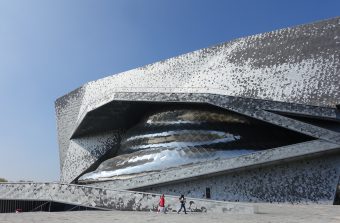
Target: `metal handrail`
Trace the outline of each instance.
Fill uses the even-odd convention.
[[[30,212],[32,212],[41,207],[47,204],[47,203],[51,203],[51,201],[48,201],[44,203],[29,211]]]

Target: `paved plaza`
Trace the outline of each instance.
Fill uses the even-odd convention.
[[[93,223],[95,222],[102,223],[122,222],[126,223],[151,222],[184,222],[188,223],[205,222],[213,223],[218,222],[244,222],[261,223],[288,222],[292,223],[297,222],[305,222],[311,223],[322,222],[333,223],[340,222],[340,206],[314,205],[283,205],[257,204],[258,208],[258,214],[224,214],[202,213],[190,213],[186,215],[184,213],[178,214],[174,213],[162,214],[151,212],[110,211],[86,211],[64,212],[37,212],[14,214],[16,213],[0,214],[0,223],[20,222],[24,223],[47,222],[45,223],[70,222]]]

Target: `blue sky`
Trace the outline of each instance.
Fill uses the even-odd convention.
[[[0,0],[0,176],[12,180],[54,181],[59,179],[59,161],[54,104],[55,99],[82,85],[86,82],[131,69],[188,52],[240,37],[333,17],[340,15],[340,1],[334,0],[307,1],[287,0],[282,1],[264,0],[249,1],[241,0],[208,0],[204,1],[196,0],[133,0],[90,1],[82,0],[65,1],[33,0],[28,1]]]

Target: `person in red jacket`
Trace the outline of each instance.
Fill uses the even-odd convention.
[[[164,213],[165,213],[165,198],[163,193],[160,197],[159,204],[159,206],[158,211]]]

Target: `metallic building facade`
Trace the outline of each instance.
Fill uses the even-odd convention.
[[[60,159],[61,182],[84,184],[105,188],[136,190],[144,192],[153,192],[229,201],[320,203],[331,204],[335,202],[340,172],[340,17],[238,39],[90,82],[58,99],[55,104],[56,108]]]

